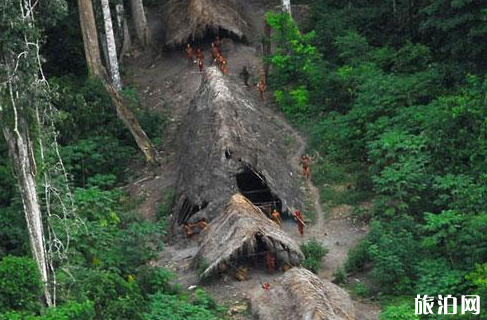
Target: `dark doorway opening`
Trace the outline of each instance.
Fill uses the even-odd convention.
[[[221,39],[229,38],[236,42],[241,42],[246,43],[245,37],[241,38],[235,34],[225,29],[217,27],[206,27],[204,35],[201,37],[190,37],[186,42],[192,44],[194,48],[201,47],[202,49],[206,49],[210,47],[211,43],[215,41],[217,35]]]
[[[264,176],[255,172],[249,167],[245,167],[245,169],[240,173],[236,175],[237,184],[239,191],[255,205],[262,209],[268,216],[272,210],[275,209],[282,213],[282,202],[271,190],[267,184]]]
[[[267,268],[266,259],[268,252],[272,252],[272,249],[268,248],[262,239],[263,235],[259,233],[255,234],[256,247],[251,249],[249,248],[243,248],[239,255],[232,259],[230,262],[234,271],[239,269],[241,267],[247,267],[254,268],[263,269]]]
[[[181,209],[177,220],[179,225],[181,225],[188,222],[189,219],[195,214],[201,210],[205,209],[208,205],[208,202],[204,201],[203,201],[201,205],[197,205],[192,203],[189,199],[185,198],[181,207]]]

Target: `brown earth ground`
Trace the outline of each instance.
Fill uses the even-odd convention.
[[[167,133],[160,151],[161,165],[157,168],[135,169],[133,181],[126,188],[133,198],[141,200],[140,209],[141,215],[148,219],[154,219],[166,192],[175,185],[179,168],[174,158],[176,132],[189,107],[190,102],[200,85],[202,76],[198,71],[196,65],[189,65],[182,50],[164,51],[155,44],[152,49],[144,52],[133,50],[125,61],[125,85],[136,87],[140,93],[141,107],[147,110],[164,114],[170,120]],[[350,216],[350,206],[342,205],[323,209],[318,190],[311,181],[302,180],[301,188],[306,190],[310,204],[316,214],[316,222],[305,229],[305,235],[301,237],[294,222],[286,221],[282,227],[300,244],[314,237],[329,249],[319,276],[331,280],[336,269],[345,263],[348,251],[367,233],[367,226],[354,224]],[[279,272],[271,274],[264,270],[252,269],[249,274],[250,278],[246,281],[240,282],[228,276],[202,285],[221,305],[229,306],[230,319],[253,319],[246,311],[247,296],[250,291],[261,283],[268,282],[272,285],[273,280],[280,276]],[[197,249],[197,238],[167,245],[157,261],[153,261],[156,265],[165,267],[175,272],[178,277],[177,281],[185,288],[195,285],[200,286],[196,271],[190,267],[190,262]],[[288,124],[278,110],[258,100],[258,91],[254,84],[246,88],[249,94],[254,96],[257,104],[267,111],[270,120],[280,124],[281,131],[275,134],[285,137],[289,140],[289,160],[294,169],[294,174],[300,175],[299,161],[306,148],[306,140]],[[260,47],[229,41],[226,46],[231,80],[243,83],[238,75],[244,64],[248,67],[252,77],[257,77],[260,66]],[[377,320],[381,309],[377,304],[369,301],[354,300],[358,320]],[[263,5],[261,0],[247,1],[250,11],[254,30],[263,30],[263,13],[275,5]],[[160,28],[157,11],[148,10],[148,19],[157,44],[157,35]],[[209,51],[207,47],[205,53],[207,66],[211,64]],[[253,38],[257,40],[261,36],[253,34]],[[362,281],[357,278],[352,281]]]

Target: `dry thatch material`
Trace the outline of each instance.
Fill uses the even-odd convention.
[[[348,293],[341,288],[326,280],[319,278],[308,270],[301,268],[292,268],[275,282],[271,284],[270,290],[265,291],[260,288],[256,288],[252,293],[251,298],[251,307],[252,313],[258,320],[273,320],[277,319],[284,320],[355,320],[355,313],[354,308]]]
[[[196,256],[197,261],[209,264],[201,276],[205,277],[219,270],[222,263],[226,265],[233,262],[239,257],[255,254],[258,247],[257,234],[264,245],[266,251],[275,252],[278,264],[282,265],[297,266],[304,257],[297,243],[293,240],[261,211],[258,207],[254,206],[250,201],[240,194],[236,194],[231,199],[229,203],[221,215],[211,223],[209,227],[205,231],[199,250]]]
[[[204,37],[206,32],[211,31],[217,33],[219,29],[225,30],[229,33],[241,39],[244,38],[248,27],[247,23],[238,11],[239,5],[237,1],[231,0],[171,0],[164,6],[163,15],[163,21],[165,21],[166,39],[166,45],[170,46],[174,46],[183,44],[190,40]]]
[[[297,174],[293,174],[287,159],[286,146],[284,142],[284,129],[278,125],[274,115],[263,106],[256,103],[252,94],[238,83],[223,76],[217,68],[211,67],[206,70],[205,78],[189,109],[179,133],[177,157],[180,168],[176,193],[176,200],[172,216],[173,228],[179,228],[185,222],[194,222],[205,217],[210,221],[218,216],[234,194],[240,192],[256,204],[268,201],[276,204],[277,209],[283,212],[303,208],[302,193]]]

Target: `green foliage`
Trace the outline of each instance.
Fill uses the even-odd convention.
[[[98,174],[109,175],[120,177],[124,177],[127,170],[129,159],[135,153],[132,147],[121,145],[121,141],[108,136],[97,136],[92,138],[78,140],[75,144],[66,146],[61,149],[61,154],[64,160],[66,168],[73,175],[76,185],[84,187],[87,186],[89,178]]]
[[[333,282],[337,284],[341,284],[346,282],[347,278],[347,274],[344,268],[343,267],[339,267],[333,274]]]
[[[4,206],[8,206],[11,200],[15,194],[15,181],[14,177],[12,173],[12,169],[7,150],[6,142],[2,139],[0,139],[0,208]]]
[[[0,310],[22,310],[34,312],[40,309],[40,303],[39,299],[42,295],[43,288],[39,272],[34,261],[28,258],[9,256],[5,256],[0,262]]]
[[[166,269],[162,268],[143,266],[137,269],[136,278],[140,288],[143,295],[147,298],[152,295],[159,291],[160,292],[168,294],[175,294],[179,292],[179,288],[173,284],[176,277],[173,273]]]
[[[155,257],[158,249],[162,249],[162,238],[165,233],[165,226],[164,222],[153,223],[142,219],[131,212],[125,212],[128,208],[123,205],[121,192],[115,189],[110,191],[103,191],[96,187],[88,189],[76,189],[74,195],[78,208],[78,213],[84,220],[85,228],[78,229],[78,233],[71,235],[73,246],[76,250],[74,258],[84,265],[104,269],[115,268],[126,274],[134,273],[136,268]]]
[[[487,263],[483,263],[485,264],[476,264],[476,269],[472,272],[467,275],[466,278],[468,280],[474,285],[478,294],[482,294],[484,298],[487,297]]]
[[[367,240],[360,242],[348,252],[348,256],[343,269],[347,272],[357,272],[363,270],[368,262],[370,262],[370,258],[369,254],[368,249],[371,244]]]
[[[145,305],[138,286],[136,282],[125,280],[120,276],[112,272],[106,271],[89,271],[84,277],[79,280],[81,283],[77,285],[75,295],[80,299],[87,299],[94,302],[94,309],[96,314],[95,319],[104,320],[108,319],[113,320],[131,319],[133,320],[142,319],[142,312]]]
[[[275,96],[277,102],[286,115],[297,117],[310,113],[312,109],[312,101],[311,92],[319,83],[321,75],[318,71],[319,56],[316,49],[311,43],[315,35],[313,32],[306,34],[301,34],[293,20],[286,14],[279,14],[268,12],[266,16],[267,23],[271,26],[273,33],[272,40],[277,44],[276,49],[269,58],[269,62],[273,67],[269,76],[269,83],[276,89]]]
[[[4,256],[9,254],[16,255],[23,255],[29,253],[27,228],[26,227],[25,217],[22,213],[23,208],[22,207],[21,201],[17,196],[10,200],[13,202],[7,207],[0,207],[0,230],[0,259]]]
[[[47,310],[46,315],[39,317],[39,320],[88,320],[95,319],[95,315],[93,303],[90,301],[79,303],[70,301],[60,306],[55,308],[51,308]]]
[[[353,288],[353,294],[360,297],[364,298],[369,296],[370,295],[368,290],[364,284],[362,283],[357,283]]]
[[[201,296],[193,301],[184,299],[184,297],[180,297],[159,292],[151,297],[151,302],[148,313],[144,314],[144,320],[158,320],[162,319],[173,320],[219,320],[223,319],[218,310],[211,309],[207,309],[207,301],[203,303],[202,302],[201,292],[195,294]]]
[[[375,283],[379,285],[382,292],[387,293],[406,293],[411,289],[412,281],[415,275],[414,265],[418,261],[419,255],[413,253],[418,250],[418,244],[412,231],[410,230],[413,226],[411,220],[403,218],[396,221],[391,225],[387,225],[376,222],[372,224],[370,233],[367,237],[371,244],[368,248],[368,254],[374,266],[371,272],[371,276]]]
[[[467,292],[464,279],[465,275],[465,271],[451,269],[449,263],[444,259],[440,259],[438,260],[427,260],[419,262],[417,269],[418,279],[416,283],[415,293],[425,295],[437,295],[438,292],[448,292],[453,295],[459,296]]]
[[[321,270],[322,266],[322,262],[328,251],[321,243],[316,240],[317,239],[312,238],[312,239],[305,243],[301,245],[301,250],[305,256],[305,258],[302,262],[302,266],[307,269],[315,273],[317,273]]]
[[[62,305],[54,308],[50,308],[46,310],[45,314],[41,315],[34,315],[23,312],[8,312],[0,315],[0,320],[93,320],[95,315],[92,302],[86,301],[81,303],[77,302],[70,301]]]
[[[427,40],[429,45],[436,50],[439,58],[449,60],[458,64],[462,67],[472,71],[478,68],[484,71],[486,66],[484,62],[481,62],[480,57],[485,56],[487,48],[483,45],[477,46],[471,45],[487,35],[487,29],[485,26],[485,20],[487,5],[481,2],[461,0],[452,2],[443,0],[435,0],[427,3],[420,10],[423,15],[420,25],[420,31]]]
[[[388,306],[380,315],[379,320],[418,320],[420,319],[418,315],[415,315],[414,306],[406,303],[401,304]]]
[[[311,42],[318,51],[313,63],[321,67],[320,86],[306,85],[309,106],[320,104],[318,108],[298,109],[299,104],[283,94],[289,83],[277,81],[277,89],[282,98],[280,104],[305,116],[312,148],[326,155],[326,163],[319,159],[314,167],[314,182],[319,186],[322,198],[347,203],[351,194],[338,192],[334,184],[356,182],[357,190],[374,190],[373,208],[365,217],[375,220],[366,239],[350,252],[345,268],[347,272],[368,271],[381,293],[410,294],[413,290],[462,292],[472,286],[472,279],[463,275],[472,272],[473,264],[487,261],[486,230],[487,178],[484,173],[487,154],[487,120],[485,62],[478,58],[487,46],[474,46],[472,40],[486,32],[484,5],[469,1],[450,2],[441,0],[416,4],[412,11],[407,1],[394,1],[394,8],[388,3],[353,1],[347,2],[317,0],[307,29],[315,32]],[[308,85],[308,75],[297,73],[296,78]],[[281,33],[291,39],[296,39],[294,34]],[[361,166],[346,166],[360,161]],[[463,35],[451,40],[454,34]],[[339,167],[347,168],[345,173]]]
[[[162,114],[149,111],[142,111],[137,113],[137,117],[141,126],[149,137],[156,147],[161,148],[166,140],[166,132],[168,125],[168,121],[166,117]]]
[[[53,102],[61,112],[57,123],[57,127],[60,131],[60,142],[64,144],[71,144],[79,140],[85,140],[99,136],[107,136],[122,140],[129,138],[123,125],[117,117],[115,109],[112,105],[111,100],[103,85],[99,80],[91,78],[85,79],[69,75],[65,75],[58,78],[54,78],[50,79],[51,84],[57,86],[59,94],[55,98]]]

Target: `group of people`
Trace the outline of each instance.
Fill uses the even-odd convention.
[[[227,60],[224,57],[221,50],[221,42],[220,38],[216,35],[215,41],[211,43],[210,51],[211,51],[213,61],[219,68],[223,75],[229,75],[229,69]],[[188,43],[185,50],[187,59],[190,65],[197,64],[200,72],[204,72],[204,68],[205,60],[204,53],[200,46],[195,49]],[[265,102],[265,92],[267,87],[264,74],[262,74],[257,85],[260,95],[260,99]],[[243,66],[242,70],[239,75],[243,79],[245,86],[249,86],[250,74],[246,66]]]
[[[304,234],[304,228],[306,225],[304,221],[304,218],[300,211],[301,210],[295,210],[292,214],[292,215],[296,222],[298,227],[298,230],[301,236],[305,235]],[[278,210],[274,209],[271,213],[271,220],[275,222],[276,224],[280,226],[282,225],[282,221],[281,216]]]
[[[220,38],[216,35],[215,41],[211,43],[210,50],[212,55],[213,63],[216,63],[220,70],[224,75],[228,75],[229,70],[227,60],[223,57],[221,49],[221,42]],[[203,72],[204,68],[204,53],[200,46],[195,51],[189,42],[186,46],[186,55],[189,64],[197,64],[200,72]]]

